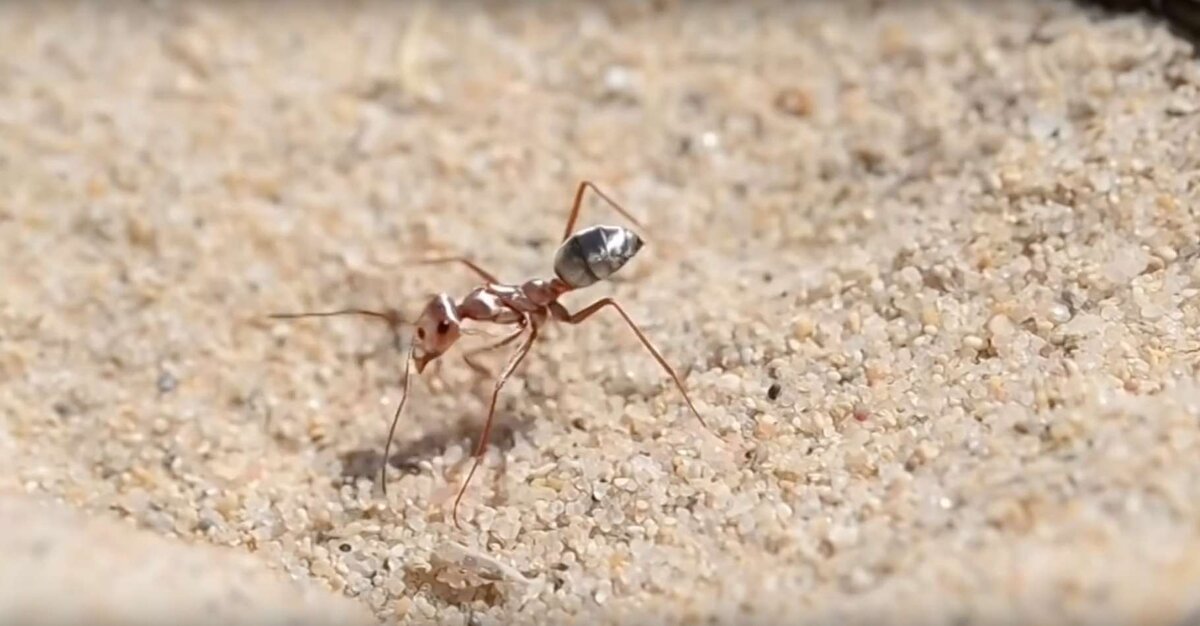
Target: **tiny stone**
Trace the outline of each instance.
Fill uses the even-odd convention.
[[[1056,304],[1051,306],[1048,312],[1049,319],[1056,324],[1062,324],[1070,321],[1071,317],[1069,309],[1064,304]]]
[[[1176,115],[1190,115],[1200,110],[1194,98],[1181,95],[1176,95],[1167,102],[1166,112]]]
[[[767,393],[768,399],[772,400],[776,400],[779,396],[781,392],[782,386],[778,383],[773,383],[768,389]]]
[[[774,105],[776,109],[784,113],[797,117],[805,117],[811,114],[813,110],[813,100],[811,95],[805,90],[798,88],[788,88],[778,92],[774,100]]]
[[[162,372],[158,378],[156,385],[159,392],[163,394],[169,393],[177,387],[177,379],[169,372]]]
[[[803,341],[811,337],[815,331],[816,326],[814,321],[805,315],[796,319],[793,323],[793,335],[796,340]]]
[[[922,282],[922,276],[919,269],[913,266],[907,266],[900,270],[898,277],[900,283],[910,287],[918,287]]]
[[[875,578],[871,573],[864,568],[858,567],[851,572],[848,583],[850,590],[855,592],[867,590],[874,582]]]
[[[936,327],[940,325],[941,321],[941,315],[935,306],[927,306],[922,309],[921,316],[922,324],[926,327]]]
[[[607,68],[604,74],[604,82],[607,89],[614,92],[623,92],[628,90],[631,84],[631,76],[629,71],[626,67],[618,65],[614,65]]]
[[[988,322],[987,327],[990,333],[996,337],[1005,337],[1012,334],[1014,330],[1012,323],[1006,316],[998,314],[992,317]]]
[[[1019,169],[1006,168],[1000,172],[999,176],[1003,187],[1007,190],[1013,190],[1023,182],[1023,177]]]
[[[1034,114],[1029,119],[1028,124],[1031,136],[1036,140],[1043,141],[1052,137],[1059,132],[1062,122],[1058,117],[1044,114]]]

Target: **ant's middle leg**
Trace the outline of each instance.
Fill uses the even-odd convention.
[[[516,350],[495,382],[488,413],[479,439],[473,453],[473,462],[470,470],[462,484],[454,501],[452,512],[452,517],[456,527],[460,527],[458,517],[458,508],[464,494],[471,480],[482,461],[487,450],[494,420],[498,397],[505,383],[525,358],[538,335],[538,326],[534,323],[528,323],[529,333],[525,340]]]
[[[457,263],[466,267],[483,280],[488,283],[499,284],[500,282],[495,276],[468,258],[461,256],[453,256],[449,257],[437,257],[420,259],[415,262],[421,265],[427,265]]]
[[[465,363],[474,371],[482,377],[490,378],[493,376],[493,372],[483,365],[479,363],[473,358],[477,355],[503,347],[515,341],[524,331],[526,327],[523,319],[515,331],[497,342],[470,350],[463,353],[462,357]]]
[[[682,382],[674,369],[645,335],[638,326],[615,300],[608,298],[603,298],[584,308],[574,313],[568,312],[566,308],[558,303],[551,304],[550,309],[555,318],[566,323],[574,325],[581,323],[603,308],[608,307],[615,309],[633,331],[642,344],[664,370],[671,378],[693,414],[707,430],[708,425],[694,405]]]

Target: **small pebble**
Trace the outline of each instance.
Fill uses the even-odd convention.
[[[177,388],[177,379],[169,372],[161,372],[156,382],[157,390],[162,394],[170,393],[170,392]]]
[[[811,95],[805,90],[798,88],[788,88],[779,91],[774,100],[774,105],[776,109],[786,114],[797,117],[807,117],[813,112],[813,100]]]
[[[1051,321],[1056,324],[1062,324],[1070,321],[1071,317],[1070,311],[1064,304],[1056,304],[1049,307],[1048,316]]]

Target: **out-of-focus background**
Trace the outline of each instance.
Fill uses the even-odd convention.
[[[1200,442],[1198,438],[1200,70],[1187,44],[1146,15],[1109,16],[1068,2],[574,3],[0,3],[0,621],[411,623],[804,623],[1179,622],[1200,605]],[[643,219],[648,246],[613,281],[566,299],[572,309],[608,294],[620,300],[683,375],[702,412],[726,442],[708,436],[615,314],[548,331],[503,397],[493,448],[463,501],[463,531],[449,523],[449,506],[491,389],[454,356],[415,382],[385,501],[374,476],[403,361],[385,326],[361,319],[272,322],[264,314],[355,306],[416,312],[431,292],[466,293],[473,277],[454,268],[411,267],[407,258],[464,252],[508,281],[547,275],[574,187],[590,178]],[[588,203],[582,223],[620,222],[600,203]]]

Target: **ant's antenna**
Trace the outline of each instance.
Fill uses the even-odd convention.
[[[395,430],[409,395],[410,383],[410,368],[414,358],[415,343],[413,344],[406,359],[403,377],[402,396],[394,414],[386,441],[380,469],[381,486],[383,494],[387,496],[387,470],[390,460],[390,450],[393,440]]]

